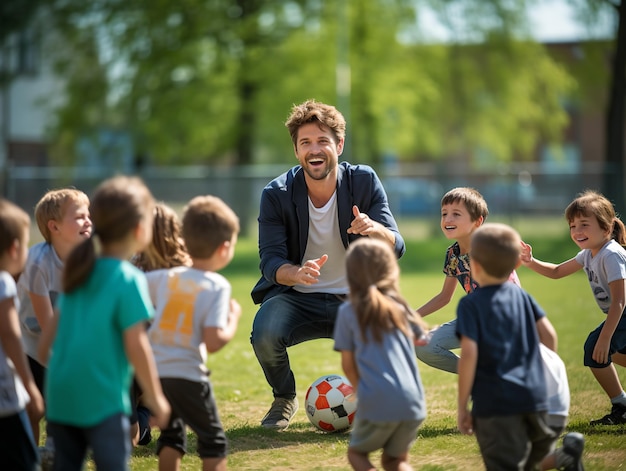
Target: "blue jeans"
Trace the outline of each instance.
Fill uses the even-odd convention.
[[[254,319],[251,337],[251,342],[256,356],[275,397],[291,399],[296,398],[296,388],[294,375],[290,365],[287,348],[309,340],[324,338],[332,338],[338,308],[343,300],[335,294],[315,293],[301,293],[290,289],[263,302]]]
[[[123,471],[128,470],[128,462],[131,453],[130,430],[129,418],[123,414],[115,414],[92,427],[79,427],[50,421],[49,429],[55,444],[54,471],[81,471],[86,457],[87,450],[91,448],[97,471]]]
[[[451,350],[460,348],[460,341],[456,334],[456,319],[443,324],[433,331],[428,344],[423,346],[416,346],[415,349],[417,358],[432,367],[456,374],[458,370],[458,361],[459,357],[454,353]]]

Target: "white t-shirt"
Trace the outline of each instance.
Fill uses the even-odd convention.
[[[601,310],[606,314],[608,312],[611,302],[609,282],[621,279],[626,279],[626,250],[618,243],[612,239],[602,247],[595,257],[591,257],[591,251],[588,249],[581,250],[576,256],[576,261],[583,266],[588,278],[589,283],[597,303]]]
[[[203,338],[204,327],[226,328],[230,309],[231,287],[228,281],[220,274],[203,271],[188,267],[174,267],[176,268],[156,270],[146,273],[151,298],[155,307],[155,318],[148,332],[149,337],[160,378],[180,378],[198,382],[208,382],[207,353]]]
[[[569,412],[570,402],[570,394],[566,368],[562,360],[557,353],[540,343],[540,352],[543,363],[548,399],[548,412],[549,416],[561,416],[560,420],[556,418],[556,423],[549,425],[564,426]]]
[[[317,284],[305,285],[298,284],[294,286],[294,290],[305,293],[325,293],[346,295],[349,290],[347,284],[345,265],[346,250],[342,242],[339,232],[339,226],[337,208],[336,191],[329,200],[322,208],[316,208],[309,198],[309,227],[307,244],[302,262],[320,257],[324,254],[328,254],[328,259],[321,269]]]
[[[25,408],[26,404],[30,402],[28,394],[15,370],[13,363],[7,356],[1,343],[0,344],[0,417],[5,417],[13,415]],[[19,302],[17,298],[17,291],[15,282],[12,276],[6,271],[0,271],[0,301],[10,298],[14,298],[15,307],[18,308]]]
[[[41,328],[36,317],[29,294],[29,292],[40,296],[49,297],[53,308],[55,307],[57,299],[62,290],[62,274],[64,265],[56,253],[52,245],[46,242],[33,245],[29,250],[27,261],[18,282],[18,295],[20,302],[19,318],[22,330],[22,341],[25,353],[44,366],[48,366],[39,359],[38,350],[39,341],[41,336]]]

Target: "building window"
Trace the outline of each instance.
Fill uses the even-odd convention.
[[[32,75],[38,74],[40,62],[40,43],[39,38],[33,28],[27,28],[24,30],[19,32],[17,36],[16,47],[15,65],[16,65],[15,71],[17,74]]]

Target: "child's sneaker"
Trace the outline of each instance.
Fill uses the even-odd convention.
[[[151,433],[151,429],[149,421],[150,419],[150,411],[145,407],[141,405],[137,406],[137,411],[139,430],[139,436],[138,445],[146,446],[151,442],[152,438]]]
[[[590,425],[613,425],[626,424],[626,406],[619,404],[613,404],[611,412],[600,419],[590,421]]]
[[[565,471],[584,471],[584,467],[582,463],[582,455],[584,447],[584,437],[582,434],[575,432],[570,432],[565,435],[563,439],[562,451],[568,457],[568,465],[561,469]]]
[[[43,447],[39,447],[39,451],[41,466],[41,471],[52,471],[54,463],[54,449],[49,447],[41,446]]]

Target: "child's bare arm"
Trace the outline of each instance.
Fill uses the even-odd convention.
[[[53,318],[53,307],[49,296],[45,296],[39,295],[29,291],[29,297],[36,317],[42,332],[46,330]]]
[[[206,327],[203,332],[203,340],[209,353],[214,353],[218,351],[230,341],[235,335],[241,315],[241,307],[237,301],[231,298],[230,305],[230,310],[226,327],[222,328],[210,327]]]
[[[540,274],[549,278],[555,279],[559,279],[570,275],[583,268],[582,265],[577,262],[575,258],[572,258],[559,264],[550,263],[539,260],[533,257],[532,252],[532,247],[528,244],[522,241],[522,245],[521,260],[523,265]]]
[[[549,320],[546,316],[544,316],[536,322],[536,325],[540,341],[543,344],[550,349],[556,352],[558,345],[558,339],[557,334],[555,329]]]
[[[626,280],[619,279],[609,283],[611,302],[604,324],[594,347],[592,358],[599,363],[605,364],[608,363],[608,358],[611,340],[619,323],[626,304]]]
[[[451,300],[456,288],[458,281],[455,277],[446,276],[440,293],[435,296],[421,307],[417,309],[417,313],[423,317],[432,313],[446,306]]]
[[[168,424],[171,410],[168,402],[163,394],[152,352],[143,322],[139,322],[124,331],[124,340],[125,350],[128,358],[135,370],[135,375],[142,390],[142,399],[154,417],[156,425],[164,429]]]
[[[473,422],[469,406],[471,392],[475,376],[478,353],[478,348],[476,342],[465,336],[461,336],[461,353],[458,365],[458,373],[457,424],[460,431],[464,434],[473,434]]]
[[[57,331],[59,313],[55,312],[52,317],[46,329],[42,329],[42,333],[40,339],[37,353],[40,360],[42,362],[45,364],[47,363],[50,355],[50,351]]]
[[[359,374],[355,359],[354,352],[347,350],[341,350],[341,360],[342,368],[346,377],[347,377],[356,392],[358,387],[359,379]]]
[[[0,302],[0,343],[8,359],[12,361],[16,371],[30,397],[30,402],[27,406],[28,413],[31,418],[37,420],[43,417],[44,409],[44,402],[32,375],[27,359],[22,347],[21,338],[21,334],[18,315],[12,298],[6,298]]]

